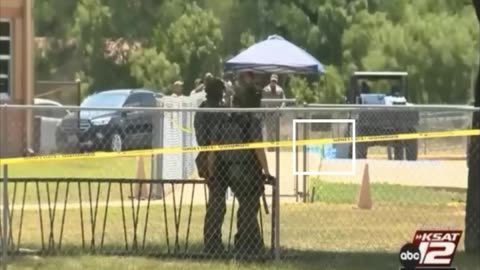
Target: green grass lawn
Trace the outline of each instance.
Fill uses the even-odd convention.
[[[178,188],[174,202],[172,195],[166,198],[166,207],[161,200],[153,201],[148,210],[145,200],[139,207],[129,199],[130,184],[123,184],[124,205],[120,205],[120,184],[112,184],[110,201],[116,201],[115,205],[95,207],[98,189],[98,201],[105,203],[108,192],[108,185],[69,184],[58,184],[57,207],[62,206],[66,198],[71,207],[64,211],[58,207],[54,214],[52,209],[44,208],[40,211],[36,205],[39,195],[43,204],[47,203],[48,194],[53,202],[57,189],[56,183],[44,184],[9,184],[10,194],[16,189],[16,204],[13,216],[11,233],[13,248],[35,250],[44,249],[42,257],[15,257],[8,269],[113,269],[211,269],[215,270],[234,269],[329,269],[333,270],[368,269],[398,269],[398,251],[404,243],[410,241],[416,229],[423,228],[440,229],[445,228],[464,229],[464,205],[465,195],[464,191],[437,190],[429,188],[408,187],[384,184],[371,184],[373,210],[362,210],[354,208],[359,185],[330,183],[314,179],[309,185],[314,202],[304,204],[292,203],[282,203],[280,213],[280,239],[283,261],[244,265],[231,261],[210,261],[189,259],[153,258],[145,255],[159,255],[174,251],[176,242],[180,253],[196,254],[201,251],[202,235],[205,205],[195,205],[190,208],[191,193],[184,193],[181,211],[179,205],[180,193]],[[135,177],[135,159],[123,158],[102,162],[68,161],[60,165],[53,163],[38,163],[34,165],[12,165],[9,172],[16,177],[107,177]],[[465,256],[462,238],[455,264],[461,269],[479,270],[480,260],[478,255]],[[223,233],[225,244],[229,243],[231,223],[236,224],[231,205],[226,213]],[[262,214],[263,228],[266,244],[270,247],[271,215]],[[119,257],[104,256],[111,252],[131,254],[135,256]],[[21,212],[20,203],[24,199],[30,207]],[[100,255],[90,256],[93,247]],[[81,195],[83,208],[77,207]],[[136,238],[137,248],[131,251]],[[144,165],[149,166],[147,159]]]
[[[446,205],[452,203],[464,203],[466,199],[466,191],[460,190],[437,189],[429,187],[418,187],[395,185],[383,183],[373,183],[369,185],[373,202],[387,204],[404,204],[425,205],[423,204]],[[310,182],[310,194],[313,194],[313,201],[337,204],[350,204],[355,202],[359,188],[359,184],[341,183],[334,183],[315,179]]]
[[[178,260],[172,260],[149,258],[127,257],[85,256],[75,257],[60,257],[46,258],[30,257],[17,259],[9,266],[8,270],[57,270],[61,269],[76,270],[95,270],[99,269],[132,270],[152,270],[156,269],[167,270],[181,270],[185,269],[192,270],[230,270],[234,269],[243,270],[257,270],[261,269],[272,270],[276,269],[281,270],[320,270],[324,269],[333,270],[360,270],[383,269],[398,269],[399,265],[398,260],[398,254],[378,253],[311,253],[305,255],[302,260],[283,260],[280,262],[272,262],[256,264],[243,264],[231,261],[214,262],[212,261]],[[480,269],[479,256],[457,253],[454,264],[460,270],[476,270]]]
[[[145,203],[138,208],[126,199],[124,206],[98,207],[96,221],[94,225],[95,210],[85,203],[81,214],[80,209],[69,209],[64,212],[58,210],[53,221],[48,210],[43,209],[41,214],[35,209],[25,210],[21,227],[19,210],[15,211],[12,225],[15,248],[37,250],[42,248],[42,237],[46,257],[17,257],[9,269],[197,269],[330,269],[334,270],[361,269],[395,269],[399,266],[397,256],[400,247],[410,239],[417,228],[445,228],[464,229],[464,205],[460,203],[451,204],[448,198],[453,195],[446,191],[429,191],[429,195],[446,196],[441,200],[431,202],[418,198],[417,204],[405,204],[393,197],[393,201],[375,201],[373,210],[358,210],[347,196],[356,194],[354,188],[340,184],[326,185],[320,182],[319,187],[325,188],[322,193],[331,195],[318,197],[317,202],[304,204],[282,203],[280,215],[280,239],[283,262],[245,265],[230,261],[211,261],[188,259],[151,258],[145,255],[159,255],[174,252],[177,241],[178,253],[197,254],[201,252],[203,221],[205,205],[190,206],[185,196],[181,210],[178,206],[180,198],[176,197],[177,207],[172,207],[173,201],[170,197],[170,204],[164,207],[161,201],[156,201],[148,211]],[[462,269],[478,269],[478,256],[458,255],[455,263]],[[223,230],[225,244],[228,246],[231,222],[235,223],[235,216],[231,220],[232,208],[228,207]],[[266,245],[270,246],[271,216],[263,213],[262,218]],[[115,253],[125,253],[134,255],[125,257],[89,256],[93,245],[98,254]],[[402,193],[404,187],[380,185],[386,194]],[[62,223],[64,219],[61,249],[58,250]],[[458,251],[463,253],[463,238]],[[135,238],[137,243],[136,249],[131,250]],[[333,199],[336,191],[342,199]],[[136,230],[134,221],[138,217]],[[176,227],[175,215],[179,221]],[[105,235],[102,229],[105,223]],[[18,243],[21,228],[20,245]]]
[[[120,157],[122,158],[89,159],[83,160],[49,161],[35,162],[9,165],[8,170],[9,177],[14,178],[50,178],[56,180],[67,178],[81,178],[113,179],[120,178],[135,179],[137,174],[137,158]],[[36,203],[39,201],[43,204],[48,202],[48,194],[53,205],[56,196],[59,202],[63,202],[68,195],[68,202],[79,202],[81,197],[82,200],[88,201],[90,196],[96,197],[97,191],[104,202],[108,190],[108,184],[89,184],[83,183],[79,185],[77,183],[68,185],[65,183],[40,183],[30,182],[26,184],[20,183],[16,184],[10,182],[9,189],[10,199],[12,203],[15,195],[15,203],[18,207],[22,202],[24,198],[26,203]],[[151,172],[151,158],[144,156],[144,171],[146,179],[150,178]],[[128,197],[134,192],[133,187],[129,184],[122,185],[124,197]],[[116,200],[120,199],[119,185],[115,185],[111,192],[111,199]]]
[[[44,178],[53,177],[57,178],[68,177],[72,177],[79,178],[83,177],[98,178],[134,178],[136,174],[136,170],[137,162],[136,158],[124,157],[120,157],[118,158],[104,158],[96,159],[74,160],[52,161],[44,161],[9,165],[9,169],[8,173],[10,177],[29,177]],[[150,174],[150,168],[151,162],[149,157],[144,157],[145,172],[148,178]]]
[[[13,178],[50,178],[54,179],[71,178],[97,178],[104,179],[127,178],[136,179],[137,163],[135,158],[112,158],[108,159],[49,162],[38,162],[30,164],[9,165],[9,176]],[[70,184],[62,183],[58,184],[53,182],[49,184],[30,182],[28,184],[18,183],[19,184],[9,183],[10,201],[19,207],[24,198],[26,203],[47,203],[50,195],[50,202],[54,202],[56,197],[58,202],[63,202],[68,195],[68,202],[88,201],[91,197],[95,199],[98,195],[104,203],[108,193],[108,184],[104,183],[100,184],[95,183],[89,184],[83,183],[79,185],[75,183]],[[461,203],[465,202],[465,191],[457,191],[427,188],[374,183],[370,185],[373,202],[401,204],[434,204]],[[309,181],[310,199],[319,202],[338,204],[350,204],[355,202],[359,186],[355,184],[335,183],[315,179]],[[119,184],[111,185],[110,200],[117,200],[121,198]],[[124,198],[130,197],[136,188],[132,185],[125,183],[122,188]],[[150,177],[151,158],[144,158],[144,170],[146,177]]]

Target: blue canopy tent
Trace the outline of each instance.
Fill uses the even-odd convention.
[[[250,71],[262,73],[275,73],[279,74],[298,73],[323,73],[324,71],[323,65],[311,55],[304,50],[298,47],[292,43],[277,35],[272,35],[265,40],[251,46],[225,63],[225,70],[228,71],[239,72]]]

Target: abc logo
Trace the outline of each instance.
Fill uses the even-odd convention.
[[[401,260],[404,261],[420,260],[420,254],[418,253],[412,253],[409,251],[407,251],[400,254],[400,256]]]
[[[408,269],[412,269],[418,265],[420,261],[421,257],[421,254],[417,246],[410,243],[409,244],[405,244],[401,249],[399,256],[402,266]]]

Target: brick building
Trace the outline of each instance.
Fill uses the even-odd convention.
[[[0,104],[32,104],[33,100],[34,61],[33,48],[34,36],[32,14],[32,0],[0,0]],[[31,113],[24,110],[5,110],[0,109],[0,154],[5,155],[21,155],[29,145],[32,139],[32,120]]]

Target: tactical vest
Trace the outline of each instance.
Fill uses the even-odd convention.
[[[247,120],[248,118],[229,115],[220,119],[215,125],[212,131],[213,144],[219,144],[217,145],[227,144],[240,147],[240,145],[248,142],[248,131],[250,123]],[[217,160],[229,163],[244,163],[251,162],[254,157],[254,151],[251,149],[236,149],[232,150],[221,150],[216,153]]]

